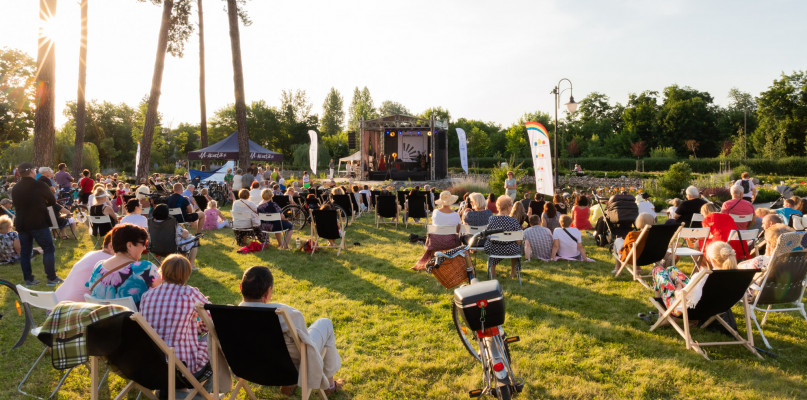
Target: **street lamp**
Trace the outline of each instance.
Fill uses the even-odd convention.
[[[559,86],[563,81],[567,81],[570,87],[568,89],[570,92],[569,102],[565,104],[570,113],[574,113],[578,107],[578,103],[574,101],[572,86],[572,82],[566,78],[562,78],[549,94],[554,94],[555,106],[554,133],[554,156],[555,160],[554,171],[554,179],[555,187],[558,188],[558,157],[557,136],[558,118],[557,111],[559,107],[559,97],[566,89],[559,91]]]

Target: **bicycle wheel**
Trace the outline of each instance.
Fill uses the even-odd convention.
[[[298,230],[302,230],[305,226],[307,222],[308,218],[304,210],[300,207],[296,205],[286,205],[282,210],[283,215],[288,221],[292,222],[294,229]]]
[[[496,390],[496,396],[498,400],[510,400],[511,398],[511,393],[510,388],[508,384],[503,382],[499,382],[497,387]]]
[[[87,223],[89,214],[88,210],[86,206],[80,205],[74,205],[72,208],[72,212],[75,219],[78,223],[83,224]]]
[[[30,329],[33,328],[30,316],[26,316],[28,312],[21,301],[13,283],[0,279],[0,335],[17,341],[10,347],[13,349],[22,345],[28,337]],[[6,343],[13,343],[10,341],[3,341]],[[4,348],[2,351],[8,350]]]
[[[346,226],[348,219],[345,210],[341,207],[337,205],[335,207],[336,211],[337,209],[340,226],[341,226],[343,230]]]
[[[468,327],[460,313],[462,312],[452,301],[452,318],[457,333],[463,345],[468,352],[477,362],[481,362],[479,344],[472,330]]]

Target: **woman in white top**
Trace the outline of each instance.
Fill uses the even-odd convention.
[[[256,237],[260,237],[260,221],[257,210],[257,205],[249,201],[250,193],[247,189],[241,189],[238,194],[239,199],[234,202],[232,206],[231,213],[233,217],[233,229],[253,229],[253,233]],[[239,245],[243,238],[250,235],[250,232],[240,231],[235,231],[236,239]]]
[[[572,218],[568,215],[561,215],[559,223],[560,227],[555,229],[553,233],[553,243],[551,255],[551,259],[555,260],[560,259],[570,259],[583,261],[587,260],[585,250],[582,243],[582,237],[580,231],[576,228],[570,228]]]
[[[459,235],[453,234],[428,234],[424,252],[421,257],[411,269],[416,270],[425,270],[427,262],[433,257],[436,251],[450,250],[460,245]],[[458,214],[452,210],[450,206],[458,201],[458,196],[451,194],[448,190],[441,192],[440,197],[436,202],[440,208],[434,210],[432,217],[432,225],[439,226],[449,226],[456,227],[455,232],[459,232],[461,220]]]
[[[232,189],[234,192],[238,192],[243,188],[242,175],[242,170],[238,169],[233,177]]]
[[[261,196],[262,190],[260,187],[260,183],[256,181],[252,183],[251,189],[249,192],[249,201],[256,205],[256,206],[262,202],[262,198]]]

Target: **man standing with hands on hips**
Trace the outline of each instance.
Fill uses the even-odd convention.
[[[11,198],[16,209],[15,228],[19,234],[21,251],[20,262],[26,286],[32,286],[42,283],[33,276],[31,265],[31,258],[34,239],[43,248],[43,262],[48,286],[55,286],[64,281],[55,273],[55,249],[50,229],[51,223],[48,208],[56,204],[53,194],[47,185],[34,179],[35,175],[35,168],[31,163],[23,162],[18,167],[21,178],[11,191]]]

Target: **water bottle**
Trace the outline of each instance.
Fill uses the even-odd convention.
[[[296,249],[300,249],[301,248],[301,244],[299,236],[297,239],[296,237]]]

